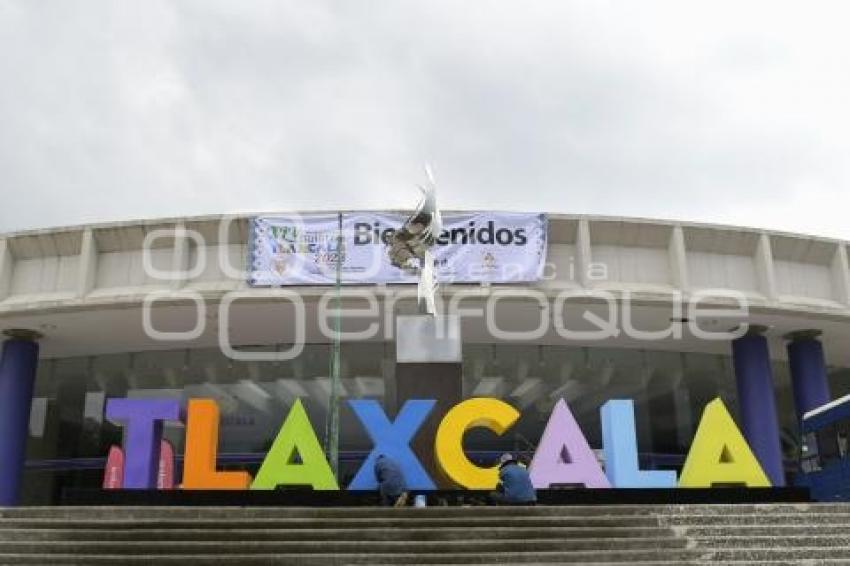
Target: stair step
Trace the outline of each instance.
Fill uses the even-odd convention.
[[[770,536],[751,536],[747,535],[719,537],[691,537],[691,540],[695,541],[699,547],[704,548],[743,549],[768,547],[773,548],[802,547],[814,546],[826,549],[839,547],[847,550],[850,558],[850,532],[840,536]]]
[[[801,536],[824,536],[845,535],[850,533],[850,528],[845,525],[828,524],[824,525],[811,524],[803,525],[771,524],[752,524],[748,525],[732,525],[726,526],[722,525],[702,526],[675,526],[671,527],[677,534],[684,536],[697,537],[754,536],[774,536],[778,537]]]
[[[38,541],[43,540],[70,541],[169,541],[192,540],[289,541],[365,540],[380,541],[386,540],[405,541],[440,540],[447,541],[475,539],[544,538],[562,539],[581,538],[652,538],[675,537],[673,528],[593,527],[481,527],[415,528],[407,527],[382,529],[343,528],[309,529],[264,529],[206,528],[152,529],[125,526],[111,529],[45,528],[10,529],[0,530],[0,541]]]
[[[140,555],[125,553],[109,555],[85,554],[68,554],[52,555],[47,558],[51,566],[72,564],[87,565],[109,564],[126,566],[158,564],[179,564],[184,566],[225,564],[248,566],[263,565],[332,566],[348,564],[440,564],[448,562],[455,564],[560,564],[636,563],[641,561],[686,564],[699,557],[699,552],[685,549],[665,550],[628,549],[630,550],[606,551],[602,550],[566,552],[541,551],[521,552],[491,552],[461,553],[441,552],[437,554],[401,553],[363,553],[355,555],[330,553],[306,555],[256,554],[197,554],[190,557],[156,553]],[[0,564],[46,564],[45,556],[7,553],[0,553]]]
[[[166,552],[170,554],[191,554],[204,553],[229,554],[233,553],[244,554],[298,553],[302,556],[319,553],[393,553],[400,552],[433,553],[438,556],[444,551],[458,554],[492,552],[558,551],[684,548],[688,542],[684,539],[672,537],[660,538],[610,538],[604,539],[503,539],[436,541],[248,541],[237,540],[197,541],[192,540],[168,541],[5,541],[2,550],[14,553],[35,553],[40,555],[73,553],[92,554],[117,554],[123,552],[138,554],[153,552]]]
[[[850,513],[812,513],[808,514],[771,514],[767,515],[751,514],[705,515],[698,514],[669,516],[661,515],[656,516],[660,525],[667,526],[708,526],[717,525],[721,526],[750,525],[800,525],[821,524],[844,525],[850,527]]]
[[[0,509],[0,564],[80,564],[133,566],[138,564],[223,565],[296,564],[300,566],[356,564],[422,564],[446,566],[468,564],[627,564],[634,566],[685,564],[805,564],[850,564],[850,504],[773,504],[765,505],[687,505],[544,507],[361,508],[117,507],[31,508]]]
[[[657,527],[660,521],[654,517],[627,518],[619,517],[536,517],[532,516],[467,518],[463,517],[441,517],[353,518],[344,520],[283,518],[219,519],[200,518],[192,519],[176,519],[165,516],[157,518],[73,519],[61,518],[5,519],[0,521],[0,529],[35,528],[70,528],[109,529],[125,527],[167,528],[219,527],[225,524],[235,528],[258,529],[288,528],[293,529],[313,529],[326,527],[330,525],[357,528],[425,527],[429,528],[452,527],[462,528],[477,527],[617,527]]]
[[[850,550],[846,549],[839,550],[834,548],[808,547],[797,547],[793,548],[781,547],[764,547],[757,548],[716,549],[701,551],[701,561],[712,564],[746,560],[762,563],[769,561],[783,561],[797,565],[819,565],[830,559],[834,560],[838,559],[843,560],[843,564],[850,564]]]

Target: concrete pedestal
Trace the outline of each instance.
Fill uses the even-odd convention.
[[[434,456],[434,440],[439,423],[448,410],[463,399],[462,354],[459,318],[448,316],[413,315],[396,317],[396,401],[399,409],[407,399],[436,399],[435,408],[417,433],[412,443],[412,449],[439,487],[449,487],[437,472]]]

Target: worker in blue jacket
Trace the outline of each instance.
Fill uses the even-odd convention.
[[[510,454],[506,453],[501,456],[499,464],[499,482],[497,486],[497,491],[491,494],[492,500],[497,504],[520,505],[534,505],[537,499],[536,493],[527,470],[521,463]]]
[[[401,507],[405,505],[407,500],[406,484],[400,467],[396,461],[382,453],[375,461],[374,470],[375,476],[379,487],[379,491],[382,505]]]

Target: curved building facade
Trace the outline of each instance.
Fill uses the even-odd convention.
[[[219,461],[223,468],[256,471],[292,402],[300,397],[321,440],[327,429],[336,320],[340,325],[340,392],[343,399],[377,398],[391,415],[395,410],[395,315],[416,313],[415,286],[400,284],[251,286],[252,216],[163,219],[30,231],[0,236],[0,327],[7,332],[0,369],[0,453],[4,503],[45,504],[60,502],[64,489],[101,486],[106,452],[121,441],[122,430],[103,417],[107,398],[213,397],[221,409]],[[532,453],[556,400],[565,399],[593,448],[601,446],[599,405],[612,398],[634,399],[640,459],[649,467],[680,469],[706,402],[722,397],[775,486],[793,481],[799,455],[799,422],[804,412],[850,392],[850,276],[846,242],[778,232],[691,223],[547,214],[544,267],[537,282],[441,284],[441,307],[461,317],[463,397],[500,397],[522,411],[519,422],[502,436],[472,430],[464,444],[471,456],[485,459],[506,450]],[[371,447],[370,439],[345,403],[340,404],[340,484],[353,474]],[[182,454],[183,427],[166,425],[164,434]],[[344,314],[332,310],[339,292]]]

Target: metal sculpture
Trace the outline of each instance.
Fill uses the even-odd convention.
[[[423,195],[414,212],[393,235],[388,244],[388,255],[392,265],[412,274],[419,275],[417,294],[420,313],[436,315],[435,297],[438,283],[434,267],[434,258],[431,249],[442,230],[441,215],[436,203],[436,188],[431,169],[426,165],[425,169],[428,180],[428,186],[418,186]]]

